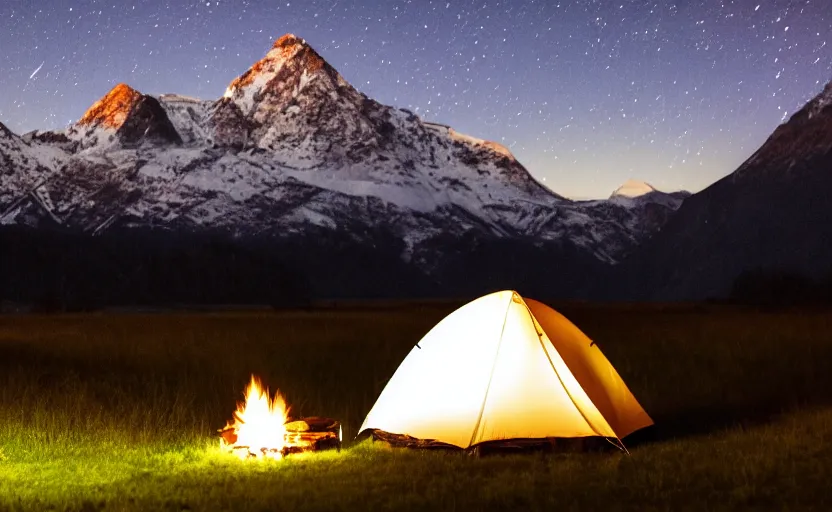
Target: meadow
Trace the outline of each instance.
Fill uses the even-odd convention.
[[[832,510],[832,348],[832,314],[828,311],[764,311],[722,306],[620,306],[553,304],[598,343],[657,425],[624,441],[631,452],[574,453],[473,457],[460,453],[396,450],[371,441],[351,442],[383,386],[412,346],[458,303],[414,303],[282,312],[272,311],[213,313],[109,313],[49,316],[0,316],[0,510],[576,510]],[[216,431],[228,421],[252,372],[285,395],[294,416],[323,415],[342,421],[346,446],[342,451],[292,456],[280,461],[242,461],[219,451]]]

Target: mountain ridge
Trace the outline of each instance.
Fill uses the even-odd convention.
[[[747,272],[795,273],[817,280],[832,271],[832,207],[828,193],[832,185],[832,81],[823,90],[776,129],[760,147],[732,173],[685,200],[664,227],[623,261],[612,281],[620,284],[605,295],[642,300],[693,300],[729,296],[737,279]]]
[[[420,289],[418,274],[439,294],[485,287],[500,274],[507,286],[516,281],[535,283],[525,268],[505,269],[506,252],[526,255],[526,264],[560,261],[558,271],[575,274],[574,288],[595,271],[595,266],[615,264],[665,221],[682,200],[643,200],[623,206],[609,201],[579,202],[569,201],[541,184],[502,145],[458,133],[452,127],[424,121],[411,112],[379,104],[351,86],[302,39],[287,34],[247,71],[232,81],[221,99],[202,100],[171,94],[149,96],[120,83],[92,106],[81,120],[62,131],[32,133],[0,147],[0,156],[12,162],[0,175],[0,223],[122,240],[131,233],[149,233],[147,240],[156,239],[163,254],[169,237],[214,236],[273,254],[275,250],[322,255],[313,272],[303,258],[286,262],[296,273],[329,275],[347,279],[324,258],[339,252],[363,273],[383,281],[391,276],[359,265],[369,247],[379,251],[378,269],[409,276],[400,291]],[[555,280],[551,268],[535,279],[541,283]],[[319,294],[325,295],[327,283],[316,278]],[[147,258],[163,257],[151,250]]]

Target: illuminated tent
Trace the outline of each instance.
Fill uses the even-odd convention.
[[[566,438],[598,436],[618,440],[653,423],[597,345],[561,314],[542,303],[524,298],[514,291],[501,291],[474,300],[443,319],[413,348],[389,381],[363,423],[359,433],[373,430],[469,448],[484,442],[523,439]]]

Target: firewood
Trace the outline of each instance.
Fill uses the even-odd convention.
[[[286,431],[284,438],[284,447],[281,452],[235,445],[238,439],[236,428],[231,425],[218,430],[221,440],[220,444],[223,449],[248,457],[276,457],[305,452],[332,449],[340,450],[341,445],[340,432],[340,423],[332,418],[311,417],[286,423],[284,427]]]

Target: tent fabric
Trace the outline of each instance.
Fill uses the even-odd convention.
[[[411,351],[388,382],[360,429],[360,433],[371,429],[443,442],[463,448],[469,448],[483,442],[500,440],[599,436],[618,439],[653,423],[613,367],[593,342],[565,317],[540,302],[523,299],[518,293],[509,290],[489,294],[463,306],[439,322]]]
[[[581,387],[612,428],[618,438],[623,438],[640,429],[650,426],[653,422],[628,388],[616,370],[603,354],[599,347],[576,326],[561,314],[546,305],[534,300],[525,299],[529,309],[546,332],[557,333],[551,340],[554,347],[561,356]]]

